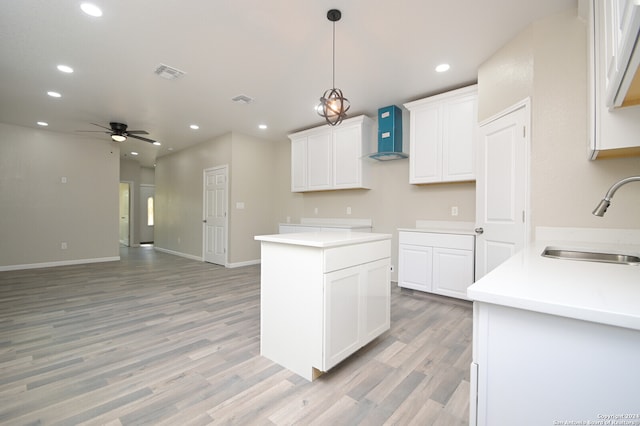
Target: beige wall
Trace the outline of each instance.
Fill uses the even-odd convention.
[[[117,144],[96,139],[35,129],[0,123],[0,267],[34,264],[42,264],[94,259],[103,260],[119,256],[118,208],[119,148]],[[65,251],[61,249],[61,242],[66,242],[68,247]],[[60,183],[62,176],[67,178],[67,184]]]
[[[260,246],[252,237],[262,234],[275,233],[274,196],[278,191],[275,187],[274,168],[276,154],[272,142],[236,133],[229,133],[215,139],[158,159],[155,178],[156,188],[156,209],[155,246],[195,257],[202,258],[203,169],[225,165],[229,165],[229,197],[228,262],[233,265],[254,262],[260,260]],[[244,208],[238,208],[238,203],[244,203]]]
[[[590,161],[586,158],[588,129],[587,34],[586,23],[577,17],[577,11],[573,10],[537,21],[497,52],[480,67],[478,75],[479,95],[479,120],[487,119],[525,97],[530,97],[532,104],[531,171],[532,226],[592,227],[609,228],[640,228],[640,185],[623,188],[616,195],[611,208],[603,218],[594,217],[591,212],[611,184],[623,177],[640,174],[640,157]]]
[[[156,164],[155,182],[156,186],[156,218],[154,233],[154,243],[157,247],[201,258],[202,254],[203,177],[203,170],[208,168],[231,164],[231,134],[226,134],[211,141],[203,143],[157,159]]]
[[[230,175],[230,196],[229,263],[235,264],[260,260],[260,243],[254,240],[254,236],[268,234],[277,233],[276,220],[274,214],[275,208],[274,195],[277,190],[275,186],[274,167],[275,155],[272,142],[237,133],[232,133],[232,171]],[[238,203],[243,203],[245,208],[238,208]]]

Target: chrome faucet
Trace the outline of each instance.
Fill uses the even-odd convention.
[[[622,186],[630,182],[636,181],[640,181],[640,176],[632,176],[623,179],[617,182],[610,187],[605,196],[594,210],[592,213],[596,216],[602,217],[611,203],[611,199],[617,190]]]

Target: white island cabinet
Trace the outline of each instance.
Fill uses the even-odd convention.
[[[497,426],[507,425],[622,424],[640,424],[640,403],[638,387],[640,377],[640,266],[577,261],[545,258],[540,255],[546,245],[610,252],[640,253],[640,245],[623,247],[619,244],[553,243],[537,242],[514,256],[469,287],[468,294],[474,301],[473,336],[473,359],[471,370],[470,425]]]
[[[314,379],[390,328],[390,234],[330,232],[310,232],[259,236],[255,237],[261,244],[261,355],[283,366],[308,380]]]

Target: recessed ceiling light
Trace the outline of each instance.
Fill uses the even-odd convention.
[[[195,124],[191,124],[190,127],[191,129],[195,130],[199,129],[199,126]]]
[[[101,17],[103,13],[101,9],[95,5],[90,3],[82,3],[80,7],[83,11],[84,12],[89,15],[95,17]]]
[[[267,125],[265,124],[260,124],[258,127],[263,130],[267,129]]]
[[[131,155],[135,156],[139,155],[138,152],[133,151],[132,150]]]
[[[73,73],[74,69],[69,66],[61,64],[57,66],[57,69],[62,72],[67,73]]]
[[[41,126],[45,127],[48,126],[48,123],[43,121],[39,121],[36,123],[40,126]]]
[[[61,94],[57,92],[53,91],[48,91],[47,94],[52,97],[56,98],[60,98],[61,96]]]
[[[153,145],[160,146],[162,145],[161,142],[157,141],[155,141],[154,140]]]
[[[440,72],[439,73],[448,71],[450,69],[450,65],[445,63],[438,65],[435,69],[436,72]]]

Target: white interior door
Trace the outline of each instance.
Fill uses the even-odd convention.
[[[529,142],[530,104],[528,99],[480,125],[478,171],[476,179],[476,224],[477,228],[476,249],[476,279],[480,278],[524,247],[529,238],[528,228],[529,216],[528,212],[529,186]]]
[[[228,225],[227,218],[228,166],[217,167],[204,170],[204,228],[203,243],[204,261],[225,266],[227,262],[227,229]]]
[[[154,207],[155,203],[155,185],[149,184],[140,184],[139,218],[140,228],[140,243],[153,243],[154,239],[154,233],[155,211]]]

